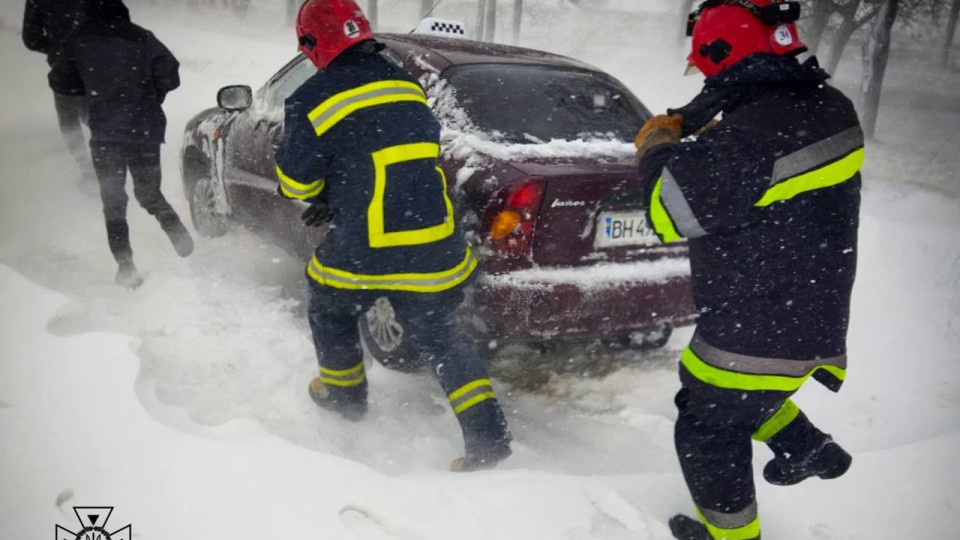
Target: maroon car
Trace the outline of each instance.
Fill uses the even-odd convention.
[[[662,246],[645,221],[645,203],[639,199],[631,139],[650,114],[634,95],[618,81],[599,70],[569,58],[531,50],[469,41],[416,35],[379,35],[388,49],[383,53],[419,78],[443,127],[441,160],[466,236],[483,258],[483,273],[471,288],[460,317],[470,333],[486,343],[564,339],[601,339],[632,346],[659,346],[665,343],[673,326],[691,323],[695,313],[691,298],[686,246]],[[246,85],[221,89],[217,107],[198,114],[187,126],[182,153],[182,174],[195,226],[202,235],[219,236],[237,223],[269,238],[307,260],[325,231],[304,227],[299,218],[304,205],[278,196],[273,148],[281,142],[284,100],[316,70],[303,56],[297,56],[255,93]],[[403,356],[403,327],[384,298],[361,321],[361,334],[369,351],[383,362]]]

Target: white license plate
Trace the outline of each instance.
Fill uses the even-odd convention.
[[[648,224],[645,211],[635,211],[631,212],[602,212],[599,217],[598,228],[595,241],[595,248],[609,248],[627,246],[645,246],[658,244],[659,240],[652,228]]]

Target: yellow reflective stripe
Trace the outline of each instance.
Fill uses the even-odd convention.
[[[796,419],[800,412],[799,408],[792,400],[788,399],[778,411],[774,415],[761,425],[759,429],[753,434],[752,438],[757,441],[765,443],[791,423]]]
[[[366,380],[364,364],[361,362],[356,366],[343,370],[333,370],[320,366],[319,370],[320,374],[320,379],[323,383],[340,387],[348,387],[357,386],[364,383]]]
[[[698,515],[701,520],[714,540],[754,540],[760,536],[760,524],[759,517],[755,518],[752,522],[745,526],[732,529],[722,529],[713,525],[708,522],[702,513],[698,509]]]
[[[438,225],[415,230],[386,232],[385,227],[384,202],[387,180],[387,167],[394,164],[418,160],[435,159],[439,156],[440,148],[437,143],[416,143],[391,147],[372,153],[375,170],[375,182],[374,193],[368,209],[368,228],[369,244],[371,248],[379,248],[418,245],[426,244],[442,240],[452,235],[456,228],[453,206],[448,194],[446,177],[440,167],[435,168],[439,172],[441,193],[446,210],[444,222]]]
[[[325,384],[341,387],[349,387],[361,385],[366,381],[365,374],[360,374],[359,377],[347,380],[336,379],[328,377],[322,376],[319,379]]]
[[[314,256],[307,269],[309,275],[321,285],[344,289],[361,290],[369,289],[405,291],[426,293],[448,290],[466,281],[478,267],[478,261],[468,246],[463,262],[446,271],[429,274],[419,273],[380,275],[368,275],[352,273],[322,265]]]
[[[371,107],[393,103],[406,102],[417,102],[429,107],[424,90],[417,84],[412,82],[399,80],[389,80],[372,83],[339,93],[329,98],[308,114],[308,118],[314,126],[317,136],[321,136],[331,129],[343,119],[361,109]]]
[[[319,369],[320,373],[323,374],[335,376],[346,376],[355,374],[364,371],[364,365],[362,362],[355,367],[344,370],[333,370],[325,368],[321,366]]]
[[[671,243],[683,239],[677,231],[675,226],[661,199],[662,181],[662,177],[657,180],[651,197],[650,208],[650,215],[653,227],[655,231],[661,238],[664,243]]]
[[[698,357],[688,346],[682,354],[682,363],[690,373],[698,379],[710,385],[722,388],[742,390],[772,390],[792,392],[798,390],[817,370],[825,369],[840,380],[845,380],[846,370],[832,365],[817,366],[805,375],[800,377],[793,377],[774,375],[762,375],[734,372],[725,370],[709,365]]]
[[[450,394],[448,398],[451,403],[462,397],[471,391],[483,386],[492,386],[492,381],[489,379],[479,379],[465,385]]]
[[[864,149],[860,148],[847,156],[835,162],[825,166],[783,181],[768,189],[760,201],[754,205],[758,207],[765,207],[775,202],[788,200],[802,193],[837,185],[853,178],[861,170],[864,160]]]
[[[280,183],[280,187],[283,194],[288,197],[294,199],[304,200],[315,197],[321,193],[325,187],[325,183],[323,179],[317,180],[309,184],[303,184],[291,178],[283,172],[281,168],[277,164],[276,171]]]
[[[496,399],[495,393],[491,392],[480,394],[462,403],[454,408],[455,414],[459,414],[481,402],[491,399]]]

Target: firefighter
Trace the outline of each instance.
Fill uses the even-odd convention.
[[[675,442],[681,467],[700,520],[678,514],[669,521],[674,536],[684,540],[747,540],[761,537],[752,466],[752,439],[767,444],[775,456],[764,467],[763,479],[775,485],[792,485],[814,476],[830,480],[846,473],[852,457],[810,421],[790,398],[810,377],[838,392],[847,369],[846,345],[850,300],[856,270],[863,136],[852,102],[826,83],[828,76],[812,58],[803,64],[795,57],[806,49],[796,31],[799,3],[764,0],[707,0],[690,18],[693,51],[688,61],[707,77],[702,93],[687,106],[650,120],[636,137],[649,221],[665,243],[686,239],[689,244],[694,294],[700,314],[694,338],[682,354]],[[708,123],[722,112],[721,121]]]
[[[85,23],[64,41],[49,76],[50,85],[57,92],[86,96],[90,108],[91,151],[94,167],[99,183],[109,247],[118,265],[116,281],[121,286],[136,289],[143,281],[134,263],[126,214],[128,198],[125,189],[128,169],[132,177],[135,197],[142,207],[156,219],[169,238],[179,256],[187,258],[194,250],[194,241],[177,214],[161,192],[160,148],[165,136],[166,119],[161,107],[166,95],[179,86],[179,64],[173,55],[151,32],[131,23],[128,10],[121,0],[88,0]]]
[[[319,376],[309,384],[309,395],[320,407],[336,412],[350,420],[361,420],[367,411],[368,384],[359,341],[357,321],[380,297],[387,297],[404,326],[404,340],[429,361],[460,424],[465,442],[465,456],[454,461],[451,469],[467,471],[491,468],[511,454],[507,425],[489,377],[469,338],[458,329],[454,313],[464,298],[463,289],[479,264],[457,225],[444,174],[438,166],[440,127],[429,106],[423,89],[409,73],[380,54],[384,47],[375,40],[369,23],[354,0],[309,0],[300,8],[296,28],[301,51],[319,70],[286,100],[284,138],[277,156],[280,195],[311,204],[303,215],[304,224],[316,226],[330,222],[329,231],[308,266],[309,318],[319,362]]]

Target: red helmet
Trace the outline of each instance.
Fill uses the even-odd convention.
[[[706,0],[690,17],[687,34],[693,37],[693,50],[687,60],[708,77],[717,75],[748,56],[759,53],[782,55],[798,54],[808,49],[801,41],[795,23],[800,13],[800,2],[775,0]]]
[[[296,23],[296,27],[300,51],[306,56],[320,69],[324,69],[338,56],[351,46],[374,37],[370,24],[363,12],[354,0],[308,0],[301,6]]]

